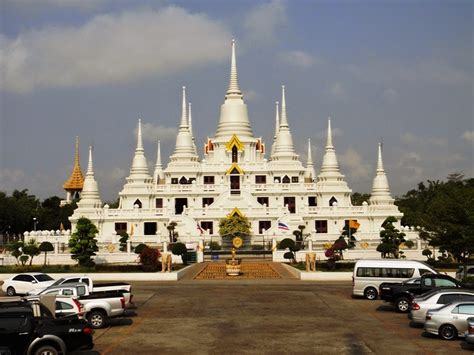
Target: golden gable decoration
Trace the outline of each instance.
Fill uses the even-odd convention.
[[[237,163],[233,163],[230,168],[226,171],[226,175],[233,174],[239,174],[243,175],[244,173],[244,172]]]
[[[227,151],[231,151],[234,146],[236,147],[238,151],[242,151],[244,150],[244,146],[243,144],[235,133],[234,133],[231,138],[226,144],[225,146]]]

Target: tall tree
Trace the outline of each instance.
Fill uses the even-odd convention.
[[[465,264],[474,253],[474,178],[462,180],[462,175],[457,173],[448,176],[448,182],[432,181],[428,180],[427,184],[420,183],[417,190],[412,190],[397,200],[397,204],[401,211],[405,214],[402,223],[421,227],[421,236],[427,240],[431,246],[437,247],[442,251],[446,252],[459,262]]]
[[[377,250],[381,253],[383,258],[387,257],[387,255],[392,257],[398,259],[400,255],[400,245],[406,242],[405,238],[406,234],[398,230],[394,225],[397,221],[396,217],[390,216],[383,222],[382,227],[383,228],[380,233],[381,243],[377,246]]]
[[[97,241],[95,237],[98,232],[97,227],[88,219],[83,217],[78,219],[76,227],[76,231],[72,234],[69,241],[69,245],[71,253],[71,258],[78,261],[80,266],[92,266],[96,263],[92,260],[92,256],[95,256],[98,250]]]

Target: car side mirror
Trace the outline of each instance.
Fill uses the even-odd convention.
[[[34,284],[38,282],[36,280],[32,280],[31,283],[35,283]]]

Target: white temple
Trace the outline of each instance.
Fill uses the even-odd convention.
[[[353,206],[351,202],[351,192],[340,169],[332,136],[330,118],[328,122],[327,138],[322,165],[318,175],[313,162],[310,143],[308,139],[308,158],[304,165],[295,149],[290,128],[291,117],[288,118],[284,86],[282,86],[281,108],[276,102],[275,133],[271,148],[268,153],[262,138],[254,135],[249,121],[247,107],[238,83],[235,44],[233,40],[231,59],[230,79],[214,138],[208,138],[200,153],[195,142],[192,129],[191,105],[186,101],[186,92],[183,86],[181,114],[175,148],[165,169],[162,164],[159,140],[157,144],[156,164],[153,173],[149,171],[142,142],[141,120],[138,120],[137,142],[129,175],[120,194],[120,204],[116,210],[102,205],[94,174],[92,160],[92,149],[89,149],[89,162],[80,201],[71,219],[73,226],[81,216],[89,218],[99,229],[99,239],[105,242],[111,240],[121,231],[126,231],[139,241],[153,243],[168,239],[168,224],[174,220],[180,241],[192,242],[201,238],[217,240],[219,220],[233,213],[243,214],[251,221],[253,237],[276,238],[293,237],[292,232],[300,225],[306,225],[305,233],[309,233],[314,243],[335,240],[348,220],[356,220],[360,225],[357,235],[357,240],[380,242],[379,232],[382,222],[389,216],[402,217],[391,196],[387,178],[383,167],[381,146],[378,147],[378,157],[371,198],[361,206]],[[282,229],[281,225],[288,225],[288,230]]]

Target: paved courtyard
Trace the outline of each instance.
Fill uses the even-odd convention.
[[[109,328],[100,330],[95,333],[96,350],[103,354],[131,354],[135,353],[176,354],[308,354],[312,353],[325,354],[437,354],[472,353],[474,348],[468,349],[462,340],[447,342],[428,336],[422,336],[423,329],[410,327],[406,315],[394,312],[381,301],[369,301],[351,298],[351,282],[304,282],[287,278],[260,280],[207,281],[190,278],[174,283],[139,282],[133,283],[134,300],[137,306],[136,316],[126,319],[115,320]]]

